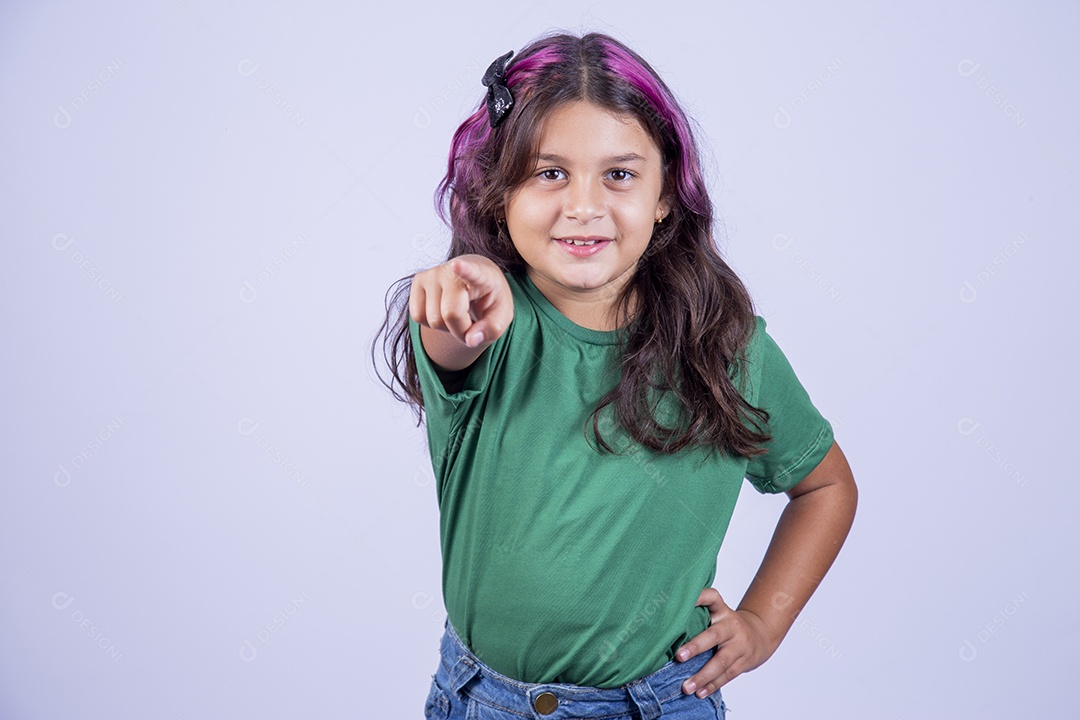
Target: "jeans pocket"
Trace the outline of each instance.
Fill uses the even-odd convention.
[[[447,720],[450,710],[450,700],[447,694],[438,684],[433,675],[428,696],[425,703],[424,716],[426,720]]]

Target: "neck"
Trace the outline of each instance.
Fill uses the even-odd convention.
[[[618,308],[615,300],[619,288],[613,289],[607,287],[577,291],[564,288],[549,282],[545,278],[530,274],[533,283],[556,309],[574,323],[586,328],[601,331],[613,331],[625,326],[636,313],[638,305],[636,296],[631,297],[629,316],[625,314],[617,315]]]

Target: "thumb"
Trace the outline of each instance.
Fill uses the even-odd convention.
[[[729,610],[728,605],[715,587],[705,587],[698,598],[698,606],[704,606],[708,608],[708,614],[712,615],[715,621],[717,614],[723,613]]]
[[[470,315],[474,321],[464,333],[465,344],[469,347],[476,347],[485,342],[493,342],[505,333],[513,318],[514,313],[511,292],[506,280],[501,271],[493,265],[489,268],[484,261],[477,262],[467,259],[465,263],[466,269],[465,275],[458,275],[467,285],[470,298]],[[475,280],[469,280],[468,272],[475,270]]]
[[[484,307],[480,308],[474,322],[465,333],[465,344],[469,347],[475,347],[489,340],[493,341],[503,334],[510,320],[505,316],[509,314],[512,318],[512,309],[508,309],[508,299],[500,298],[492,302],[484,303]]]
[[[720,620],[731,612],[731,608],[727,605],[718,591],[714,588],[709,587],[702,591],[697,604],[699,606],[703,605],[707,607],[710,617],[710,625]]]
[[[474,329],[470,330],[465,338],[466,347],[475,348],[485,341],[485,333],[480,329],[475,329],[477,325],[474,325]]]
[[[725,604],[719,592],[714,587],[707,587],[702,590],[696,604],[697,606],[718,604],[723,605]]]

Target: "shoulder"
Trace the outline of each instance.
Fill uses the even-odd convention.
[[[765,319],[760,315],[755,314],[733,352],[734,356],[729,373],[729,377],[747,402],[753,403],[757,397],[762,373],[762,359],[767,353],[764,349],[768,339]]]
[[[514,323],[521,325],[536,325],[535,317],[537,313],[536,303],[527,285],[528,281],[523,272],[512,270],[505,270],[504,275],[510,288],[514,305]]]
[[[763,345],[770,339],[767,330],[767,323],[763,316],[755,314],[747,332],[742,345],[739,349],[744,353],[748,362],[752,363],[760,357]]]

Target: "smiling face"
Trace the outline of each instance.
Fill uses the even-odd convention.
[[[655,222],[668,213],[661,200],[662,178],[660,150],[635,118],[617,116],[590,102],[578,101],[559,106],[543,122],[535,168],[527,180],[508,194],[505,201],[507,231],[515,247],[527,265],[527,274],[540,291],[565,315],[582,326],[607,330],[619,326],[609,315],[617,292],[628,282],[650,240]]]

